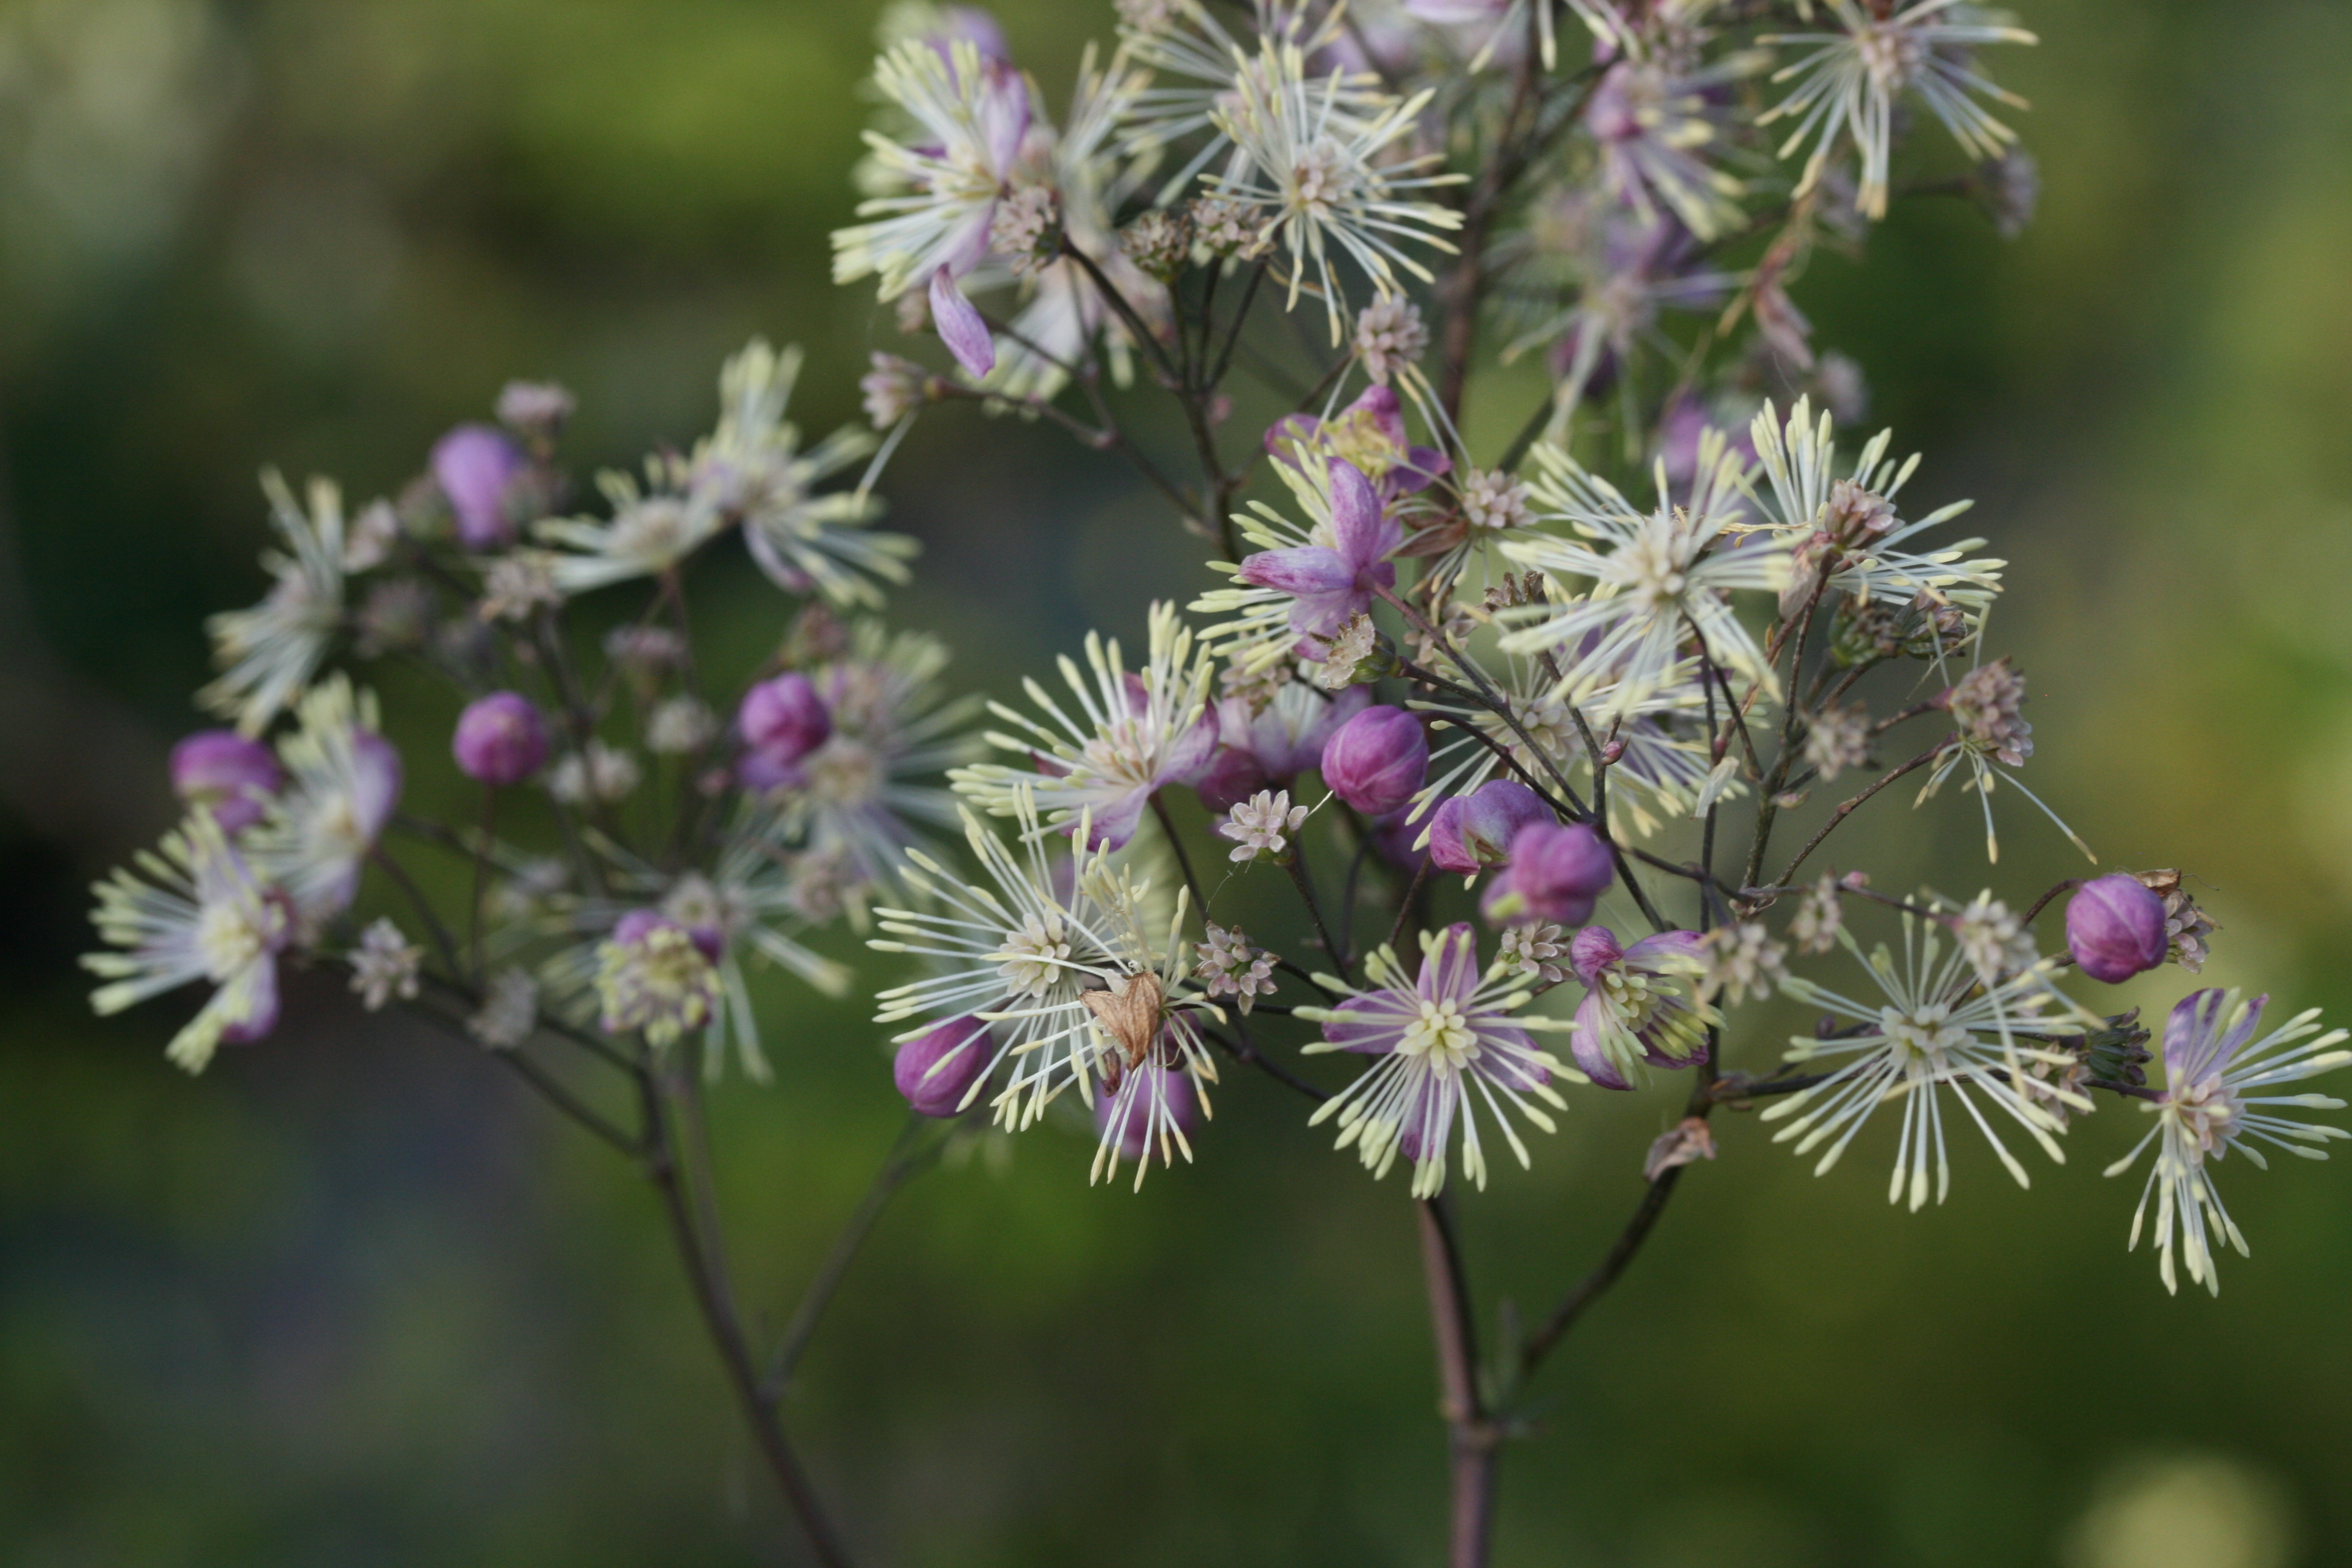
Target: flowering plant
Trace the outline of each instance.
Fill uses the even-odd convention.
[[[1864,400],[1855,363],[1821,347],[1789,292],[1819,247],[1859,250],[1895,199],[1968,198],[2013,231],[2034,192],[1980,55],[2031,36],[1959,0],[1405,0],[1394,5],[1121,0],[1115,47],[1088,55],[1059,121],[987,16],[958,8],[893,13],[858,223],[834,237],[836,279],[875,283],[926,362],[878,353],[863,384],[868,423],[809,443],[787,416],[801,356],[756,341],[724,364],[709,434],[580,489],[561,460],[568,393],[514,383],[488,423],[453,429],[399,495],[348,513],[334,484],[262,481],[277,541],[263,603],[211,622],[221,673],[198,700],[233,727],[189,736],[172,759],[185,820],[97,891],[101,1012],[193,984],[209,994],[166,1048],[188,1070],[275,1027],[281,964],[337,965],[363,1008],[399,1006],[467,1038],[647,1175],[764,1457],[823,1561],[848,1559],[783,1430],[783,1392],[875,1205],[951,1145],[1091,1121],[1093,1181],[1213,1157],[1212,1091],[1290,1095],[1378,1180],[1402,1157],[1422,1235],[1454,1465],[1452,1562],[1486,1562],[1497,1456],[1546,1358],[1636,1256],[1690,1164],[1718,1157],[1715,1112],[1752,1110],[1826,1174],[1890,1106],[1895,1202],[1945,1201],[1961,1122],[2020,1184],[2105,1097],[2148,1110],[2154,1159],[2130,1237],[2153,1212],[2161,1279],[2219,1289],[2216,1238],[2246,1250],[2213,1176],[2230,1152],[2323,1155],[2336,1099],[2273,1089],[2352,1062],[2308,1013],[2256,1039],[2266,999],[2195,990],[2167,1021],[2160,1089],[2136,1012],[2102,1013],[2095,987],[2204,961],[2213,927],[2174,869],[2044,880],[2032,900],[1890,892],[1822,862],[1843,824],[1913,773],[1920,810],[1949,783],[1976,795],[1992,865],[2004,784],[2082,846],[2030,786],[2025,675],[1986,646],[2005,564],[1947,529],[1967,502],[1916,511],[1888,431],[1839,448]],[[881,617],[916,552],[877,524],[885,468],[916,419],[947,405],[1045,422],[1131,464],[1215,557],[1152,608],[1139,660],[1097,634],[1023,706],[948,695],[946,649]],[[830,1267],[763,1355],[729,1275],[704,1099],[730,1073],[765,1085],[783,1051],[761,1028],[802,987],[871,995],[910,1119]],[[1587,1094],[1660,1090],[1680,1115],[1637,1163],[1646,1191],[1611,1251],[1533,1330],[1482,1356],[1451,1205],[1488,1181],[1495,1141],[1525,1167]],[[370,667],[398,659],[442,678],[450,761],[480,800],[460,821],[411,815]],[[684,568],[735,538],[781,597],[772,650],[753,668],[719,668],[694,635]],[[1465,435],[1486,361],[1540,366],[1500,446]],[[1895,146],[1922,106],[1973,161],[1961,174],[1896,182]],[[1236,877],[1286,883],[1298,918],[1261,945],[1219,903]],[[1158,451],[1135,412],[1160,401],[1181,416],[1190,453]],[[1231,430],[1244,382],[1286,405],[1262,429]],[[821,950],[837,925],[882,955],[860,971]],[[1775,1036],[1775,995],[1819,1011],[1811,1033]],[[1306,374],[1271,319],[1306,326]],[[1343,1083],[1318,1055],[1367,1058]],[[2035,924],[2063,897],[2063,938]]]

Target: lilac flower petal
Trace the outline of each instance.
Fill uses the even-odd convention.
[[[1385,527],[1380,498],[1367,477],[1352,464],[1334,458],[1328,465],[1336,548],[1352,581],[1402,542],[1401,526],[1391,523]]]
[[[1321,1026],[1325,1040],[1348,1051],[1369,1054],[1386,1054],[1394,1051],[1414,1016],[1402,1012],[1394,994],[1384,991],[1349,998],[1339,1003]]]
[[[987,376],[994,368],[996,358],[992,337],[975,307],[965,298],[945,267],[935,271],[929,294],[935,329],[960,365],[975,379]]]
[[[1260,552],[1244,558],[1237,574],[1244,583],[1304,597],[1347,593],[1354,584],[1356,570],[1339,552],[1325,547],[1309,545]]]

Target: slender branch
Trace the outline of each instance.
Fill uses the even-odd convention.
[[[1150,795],[1150,802],[1164,837],[1176,860],[1184,881],[1204,921],[1207,913],[1207,900],[1161,794],[1156,791]]]
[[[1933,760],[1956,742],[1954,738],[1947,737],[1916,756],[1889,771],[1859,794],[1840,805],[1827,820],[1806,843],[1775,881],[1776,885],[1787,885],[1791,881],[1797,869],[1818,846],[1854,811],[1874,795],[1899,778]]]
[[[1215,1029],[1202,1026],[1200,1032],[1244,1064],[1256,1067],[1285,1086],[1318,1103],[1330,1098],[1328,1093],[1293,1073],[1258,1049],[1244,1029],[1243,1042],[1237,1043]]]
[[[2059,894],[2080,885],[2079,879],[2069,879],[2059,882],[2042,894],[2021,917],[2021,926],[2030,927],[2039,914]]]
[[[661,1091],[649,1069],[640,1075],[641,1091],[648,1135],[647,1165],[703,1319],[772,1475],[808,1538],[813,1553],[824,1568],[847,1568],[849,1560],[779,1423],[773,1403],[766,1397],[750,1353],[732,1296],[697,1231],[691,1204],[680,1180]]]
[[[1685,1166],[1666,1168],[1648,1187],[1638,1207],[1601,1262],[1570,1291],[1525,1344],[1521,1353],[1521,1375],[1532,1373],[1586,1310],[1613,1285],[1641,1248],[1665,1207]]]
[[[1302,846],[1295,846],[1284,863],[1307,908],[1319,940],[1327,954],[1337,966],[1342,978],[1352,982],[1350,956],[1344,947],[1335,942],[1327,924],[1306,865]]]
[[[1447,1424],[1451,1454],[1452,1503],[1448,1568],[1485,1568],[1490,1546],[1497,1432],[1483,1406],[1477,1377],[1477,1355],[1469,1289],[1451,1218],[1442,1196],[1416,1204],[1422,1257],[1439,1372],[1442,1413]]]
[[[922,1149],[914,1147],[929,1119],[913,1112],[892,1145],[883,1165],[836,1237],[818,1272],[805,1290],[772,1357],[761,1387],[762,1396],[771,1403],[781,1401],[788,1390],[793,1374],[825,1309],[841,1286],[856,1257],[896,1191],[936,1161],[945,1142],[941,1139]]]

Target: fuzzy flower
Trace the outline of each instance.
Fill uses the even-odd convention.
[[[284,784],[284,773],[271,750],[266,743],[228,731],[205,731],[191,734],[175,744],[169,758],[173,792],[184,805],[207,811],[227,835],[235,836],[267,815],[269,801]]]
[[[1474,533],[1492,535],[1527,527],[1532,518],[1528,488],[1516,475],[1497,470],[1472,470],[1463,478],[1459,503],[1465,523]]]
[[[1353,352],[1368,377],[1383,386],[1395,378],[1411,373],[1426,352],[1431,339],[1417,306],[1402,295],[1384,295],[1358,313],[1353,332]]]
[[[1701,240],[1715,239],[1741,222],[1742,182],[1707,161],[1707,151],[1718,144],[1717,114],[1710,93],[1762,65],[1761,57],[1738,52],[1690,76],[1676,73],[1656,59],[1625,58],[1608,68],[1585,102],[1584,123],[1600,154],[1601,189],[1647,222],[1664,207]]]
[[[2024,102],[1977,72],[1972,53],[1986,44],[2038,42],[2033,35],[2009,25],[2000,14],[1952,0],[1917,0],[1899,10],[1878,0],[1823,0],[1837,30],[1764,36],[1761,44],[1799,46],[1805,55],[1773,73],[1772,83],[1797,82],[1788,97],[1759,119],[1759,125],[1794,116],[1796,127],[1778,153],[1784,159],[1810,139],[1815,145],[1795,195],[1802,196],[1819,181],[1832,154],[1848,135],[1861,154],[1862,171],[1854,206],[1874,220],[1885,216],[1895,98],[1912,89],[1968,153],[1979,160],[1997,159],[2016,136],[1977,100],[1984,97],[2021,109]]]
[[[2244,1000],[2238,990],[2205,989],[2184,997],[2168,1018],[2163,1047],[2167,1086],[2160,1100],[2142,1104],[2158,1121],[2131,1152],[2105,1171],[2111,1177],[2129,1168],[2153,1142],[2158,1152],[2135,1212],[2128,1246],[2136,1248],[2151,1193],[2158,1197],[2156,1229],[2160,1275],[2168,1291],[2178,1291],[2173,1253],[2177,1228],[2190,1280],[2218,1296],[2219,1285],[2211,1232],[2218,1230],[2242,1256],[2250,1253],[2244,1238],[2224,1207],[2207,1163],[2239,1152],[2260,1169],[2268,1167],[2258,1142],[2308,1160],[2327,1157],[2318,1144],[2351,1136],[2342,1128],[2296,1120],[2270,1108],[2341,1110],[2346,1101],[2324,1095],[2250,1093],[2352,1065],[2352,1051],[2338,1049],[2347,1032],[2336,1028],[2315,1037],[2317,1009],[2305,1011],[2257,1041],[2253,1038],[2269,997]]]
[[[1710,1001],[1738,1006],[1749,999],[1765,997],[1786,980],[1784,949],[1760,922],[1746,921],[1724,925],[1708,933],[1699,955],[1704,966],[1700,993]]]
[[[402,764],[396,750],[380,734],[376,700],[372,692],[355,692],[346,678],[338,673],[305,695],[297,710],[300,727],[279,743],[279,755],[291,781],[248,841],[255,861],[272,883],[284,889],[305,921],[316,924],[347,909],[355,896],[363,865],[392,816],[402,788]]]
[[[902,879],[925,909],[878,909],[881,937],[868,945],[928,960],[930,973],[879,993],[877,1022],[922,1021],[895,1038],[909,1040],[950,1018],[966,1016],[996,1026],[990,1066],[975,1078],[966,1102],[1003,1063],[1012,1067],[992,1101],[998,1122],[1010,1131],[1034,1124],[1051,1100],[1072,1085],[1091,1103],[1097,1085],[1113,1095],[1139,1093],[1136,1070],[1150,1063],[1184,1068],[1198,1083],[1214,1081],[1214,1068],[1183,1013],[1191,1003],[1178,990],[1187,965],[1174,929],[1160,933],[1140,913],[1140,889],[1108,862],[1108,850],[1077,847],[1075,865],[1054,863],[1029,785],[1013,789],[1013,843],[1006,845],[967,809],[961,813],[966,839],[982,876],[966,881],[920,848],[909,850]]]
[[[1273,977],[1275,955],[1252,946],[1242,928],[1221,926],[1211,921],[1205,924],[1206,941],[1196,945],[1198,961],[1192,974],[1212,999],[1233,997],[1244,1016],[1251,1012],[1256,996],[1273,994],[1277,985]]]
[[[1707,1029],[1721,1023],[1714,1010],[1692,995],[1706,940],[1696,931],[1676,931],[1652,935],[1623,948],[1607,926],[1590,925],[1579,931],[1570,949],[1570,967],[1587,992],[1574,1016],[1570,1043],[1576,1064],[1599,1088],[1630,1089],[1643,1065],[1671,1069],[1694,1066],[1708,1059]]]
[[[642,780],[642,768],[633,754],[592,737],[583,752],[567,752],[546,774],[546,786],[554,799],[572,805],[593,801],[613,802],[627,797]]]
[[[1872,736],[1870,717],[1866,708],[1858,704],[1827,706],[1808,717],[1802,753],[1804,764],[1816,772],[1822,782],[1832,781],[1847,769],[1862,767],[1869,762]]]
[[[1288,857],[1286,836],[1296,837],[1303,826],[1308,811],[1304,805],[1292,806],[1287,793],[1261,791],[1249,800],[1233,806],[1217,831],[1236,843],[1228,858],[1237,863],[1246,863],[1261,858],[1279,863]]]
[[[638,910],[624,917],[597,950],[596,990],[601,1003],[600,1026],[606,1033],[641,1032],[656,1047],[673,1043],[686,1031],[703,1028],[712,1021],[720,999],[717,974],[709,955],[687,929],[656,910]]]
[[[1302,413],[1284,416],[1268,427],[1263,440],[1268,453],[1290,468],[1313,467],[1317,458],[1348,463],[1370,481],[1384,504],[1422,490],[1451,469],[1451,460],[1438,449],[1412,444],[1402,405],[1393,388],[1375,384],[1330,418]]]
[[[889,49],[877,61],[874,82],[886,100],[911,119],[915,129],[907,142],[870,131],[865,134],[881,183],[899,192],[862,202],[857,216],[872,220],[833,234],[835,283],[877,276],[884,301],[931,284],[937,276],[961,277],[984,258],[998,202],[1010,184],[1032,114],[1028,87],[1021,77],[964,38],[954,40],[944,51],[926,40],[908,38]]]
[[[1211,175],[1213,193],[1259,207],[1266,216],[1260,236],[1279,242],[1286,254],[1289,309],[1311,281],[1325,301],[1332,344],[1340,343],[1345,294],[1332,264],[1336,258],[1354,262],[1383,297],[1400,292],[1399,269],[1427,283],[1433,275],[1401,247],[1401,241],[1453,254],[1454,247],[1441,237],[1463,223],[1460,212],[1425,198],[1430,194],[1465,176],[1429,172],[1441,157],[1434,153],[1398,157],[1392,149],[1412,133],[1433,92],[1381,102],[1367,115],[1353,111],[1362,94],[1339,74],[1311,75],[1298,46],[1266,38],[1251,68],[1237,74],[1232,94],[1210,111],[1213,122],[1240,153],[1239,167]]]
[[[2032,755],[2032,725],[2021,718],[2026,679],[2004,658],[1977,667],[1934,700],[1952,716],[1956,731],[1930,770],[1914,805],[1932,797],[1950,775],[1964,765],[1970,773],[1969,786],[1979,793],[1985,820],[1989,862],[1998,862],[1998,844],[1990,801],[1997,783],[2005,780],[2048,816],[2086,858],[2095,862],[2097,857],[2075,832],[2013,772]]]
[[[95,888],[99,902],[92,920],[102,941],[126,951],[86,954],[83,966],[108,982],[90,997],[95,1012],[107,1016],[194,980],[215,987],[204,1006],[175,1036],[166,1049],[169,1059],[192,1073],[204,1068],[220,1042],[244,1043],[261,1038],[273,1028],[278,1015],[277,957],[292,935],[294,921],[284,900],[231,845],[211,814],[198,810],[163,840],[161,853],[138,856],[139,877],[121,869]]]
[[[1944,943],[1938,924],[1906,913],[1901,963],[1882,943],[1865,958],[1850,931],[1839,939],[1864,964],[1884,999],[1857,1002],[1799,976],[1782,978],[1784,993],[1855,1025],[1826,1038],[1795,1037],[1787,1056],[1793,1063],[1846,1058],[1815,1087],[1799,1091],[1762,1112],[1767,1121],[1790,1118],[1775,1141],[1797,1140],[1800,1154],[1828,1142],[1815,1173],[1827,1173],[1880,1103],[1899,1099],[1904,1104],[1903,1126],[1889,1188],[1889,1202],[1907,1200],[1915,1212],[1928,1199],[1931,1168],[1937,1203],[1949,1192],[1949,1168],[1944,1121],[1948,1103],[1959,1105],[2021,1187],[2031,1180],[1985,1113],[1988,1107],[2007,1116],[2057,1163],[2064,1157],[2053,1136],[2063,1125],[2036,1100],[2063,1090],[2021,1087],[2021,1066],[2067,1067],[2073,1055],[2021,1041],[2014,1031],[2048,1028],[2042,1011],[2059,999],[2048,985],[2049,960],[1986,983],[1965,945]]]
[[[530,974],[520,968],[509,966],[490,975],[481,1007],[466,1021],[468,1031],[488,1048],[509,1049],[523,1044],[537,1026],[539,986]]]
[[[869,369],[859,380],[861,405],[872,428],[878,433],[892,430],[913,416],[929,399],[929,373],[920,364],[880,351],[871,353]]]
[[[1118,643],[1089,633],[1084,646],[1093,682],[1066,657],[1060,662],[1064,679],[1077,700],[1081,719],[1069,717],[1034,679],[1024,683],[1029,697],[1053,721],[1050,725],[1001,703],[991,703],[990,710],[1023,733],[990,732],[991,745],[1036,759],[1036,772],[987,763],[952,771],[955,788],[980,800],[993,816],[1013,815],[1016,794],[1032,791],[1051,826],[1074,831],[1087,821],[1095,843],[1117,848],[1131,838],[1152,795],[1170,784],[1192,784],[1209,764],[1218,736],[1216,719],[1208,710],[1211,663],[1169,603],[1150,609],[1149,659],[1139,675],[1125,670]]]
[[[1416,980],[1385,946],[1368,958],[1365,970],[1376,989],[1357,991],[1333,1008],[1300,1007],[1296,1016],[1322,1026],[1324,1039],[1302,1048],[1307,1054],[1344,1051],[1377,1058],[1368,1071],[1314,1112],[1310,1126],[1338,1116],[1340,1149],[1355,1144],[1366,1168],[1381,1177],[1401,1154],[1413,1163],[1412,1196],[1433,1197],[1445,1184],[1447,1146],[1459,1123],[1464,1174],[1483,1188],[1487,1166],[1474,1104],[1482,1101],[1524,1168],[1530,1159],[1504,1104],[1541,1131],[1553,1132],[1556,1124],[1539,1104],[1566,1109],[1549,1080],[1568,1069],[1535,1044],[1528,1030],[1563,1027],[1559,1021],[1517,1015],[1532,993],[1498,968],[1481,976],[1473,928],[1460,922],[1422,937],[1423,959]]]
[[[663,700],[648,713],[645,729],[646,749],[656,754],[680,755],[699,752],[719,733],[719,721],[709,706],[691,695],[679,695]]]
[[[773,583],[793,594],[820,593],[834,605],[881,603],[877,581],[904,584],[915,543],[905,536],[869,530],[881,507],[863,489],[817,495],[815,487],[876,449],[872,434],[846,425],[806,449],[786,413],[803,357],[796,344],[779,352],[757,338],[724,363],[719,379],[720,415],[714,432],[698,443],[686,467],[684,486],[692,501],[740,524],[752,559]]]
[[[482,595],[477,605],[477,614],[482,621],[527,621],[542,610],[560,609],[565,598],[564,589],[559,585],[556,569],[560,557],[551,551],[520,549],[490,558],[485,570]]]
[[[342,616],[345,544],[341,493],[331,480],[313,479],[305,512],[275,469],[265,469],[260,480],[270,507],[271,522],[289,552],[266,552],[261,562],[274,581],[263,603],[249,609],[213,615],[205,624],[222,675],[197,693],[198,702],[210,711],[234,718],[242,734],[257,735],[302,692],[316,673]]]
[[[613,510],[609,521],[584,517],[541,520],[533,528],[539,538],[565,548],[550,567],[555,587],[566,595],[671,571],[724,530],[727,517],[706,500],[660,489],[647,493],[632,475],[613,469],[598,473],[596,483]]]
[[[1800,397],[1784,422],[1769,401],[1748,425],[1748,437],[1769,486],[1768,514],[1795,554],[1795,565],[1784,588],[1783,612],[1798,608],[1825,571],[1824,598],[1840,594],[1860,604],[1899,603],[1926,595],[1937,605],[1956,607],[1972,623],[1978,621],[2000,588],[2002,560],[1969,556],[1986,542],[1969,537],[1922,551],[1919,536],[1969,510],[1972,501],[1953,501],[1912,522],[1898,517],[1895,500],[1921,461],[1917,453],[1898,464],[1886,457],[1892,430],[1882,430],[1864,445],[1848,474],[1836,473],[1835,421],[1826,407],[1815,418],[1810,398]]]
[[[1774,690],[1777,685],[1761,648],[1728,603],[1728,595],[1742,590],[1777,592],[1788,579],[1788,552],[1770,536],[1732,531],[1744,517],[1737,498],[1742,464],[1717,437],[1703,445],[1701,468],[1686,504],[1673,504],[1658,475],[1659,503],[1650,513],[1639,512],[1612,485],[1582,468],[1564,449],[1544,443],[1533,454],[1543,474],[1533,489],[1538,507],[1571,524],[1577,537],[1537,537],[1505,542],[1501,549],[1508,558],[1553,576],[1589,580],[1594,592],[1580,599],[1517,607],[1496,616],[1510,629],[1502,642],[1507,651],[1527,652],[1558,644],[1591,644],[1588,658],[1622,671],[1593,720],[1630,717],[1646,698],[1668,685],[1682,659],[1685,639],[1694,626],[1716,663]]]
[[[1382,647],[1379,634],[1368,612],[1359,612],[1349,616],[1328,638],[1319,658],[1307,671],[1314,685],[1326,691],[1337,693],[1378,679],[1395,668],[1393,654]]]
[[[366,927],[348,957],[352,971],[351,988],[369,1012],[379,1011],[394,999],[410,1000],[418,996],[418,977],[424,949],[408,942],[394,921],[381,917]]]
[[[1191,209],[1192,233],[1197,243],[1217,256],[1255,259],[1268,248],[1261,237],[1265,220],[1254,206],[1223,196],[1204,196],[1195,200]]]
[[[1843,929],[1843,904],[1837,881],[1833,874],[1826,873],[1803,891],[1789,926],[1790,939],[1801,953],[1824,954],[1836,945],[1839,931]]]
[[[1332,638],[1351,617],[1366,611],[1379,590],[1394,587],[1396,573],[1387,557],[1402,542],[1402,527],[1386,513],[1366,476],[1352,465],[1333,458],[1329,462],[1332,542],[1261,552],[1244,558],[1237,575],[1242,583],[1291,595],[1290,626],[1301,637]]]

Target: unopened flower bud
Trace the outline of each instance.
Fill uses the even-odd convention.
[[[859,380],[862,405],[871,426],[877,432],[888,431],[912,414],[928,400],[929,372],[919,364],[898,356],[877,351],[870,355],[870,369]]]
[[[1380,816],[1402,808],[1422,787],[1429,763],[1429,746],[1420,721],[1400,708],[1373,705],[1335,731],[1323,751],[1320,769],[1326,784],[1351,807],[1368,816]]]
[[[571,391],[557,384],[518,381],[509,381],[500,391],[494,408],[499,421],[527,437],[543,441],[553,439],[574,411],[576,402]]]
[[[1185,268],[1192,251],[1191,226],[1183,213],[1153,210],[1143,213],[1118,233],[1119,247],[1148,275],[1166,284]]]
[[[1429,838],[1426,851],[1431,861],[1442,870],[1473,876],[1482,868],[1481,863],[1463,844],[1460,820],[1468,797],[1457,795],[1442,800],[1428,821]]]
[[[430,462],[433,477],[454,514],[458,540],[468,550],[480,552],[511,543],[518,530],[506,507],[509,491],[530,465],[524,454],[508,435],[485,425],[465,424],[449,430],[432,449]]]
[[[1491,888],[1481,908],[1487,920],[1497,923],[1538,921],[1564,925],[1581,925],[1590,919],[1600,893],[1608,888],[1614,877],[1613,858],[1608,846],[1591,826],[1542,821],[1522,827],[1511,841],[1508,869]]]
[[[898,1047],[892,1072],[896,1088],[918,1114],[936,1118],[954,1117],[962,1109],[966,1096],[988,1068],[994,1051],[987,1023],[968,1016],[949,1020]]]
[[[997,204],[990,223],[989,242],[992,252],[1004,258],[1017,275],[1025,275],[1049,263],[1059,250],[1061,232],[1060,213],[1054,191],[1043,186],[1026,184]]]
[[[2069,900],[2065,915],[2068,947],[2084,973],[2094,979],[2114,984],[2162,964],[2168,951],[2164,900],[2132,876],[2117,873],[2084,882]]]
[[[1507,860],[1518,832],[1531,825],[1553,822],[1553,815],[1531,788],[1517,780],[1499,778],[1489,780],[1464,799],[1458,822],[1461,847],[1481,865],[1496,865]]]
[[[189,805],[207,807],[224,833],[234,835],[259,820],[266,813],[268,800],[283,786],[284,773],[268,745],[229,731],[204,731],[186,736],[173,747],[170,759],[170,774],[174,794]]]
[[[512,785],[532,776],[545,762],[550,745],[541,714],[529,700],[512,691],[497,691],[473,701],[462,711],[453,735],[452,751],[459,770],[469,777],[491,785]]]
[[[755,685],[746,693],[739,711],[738,726],[747,744],[780,766],[789,766],[824,742],[833,731],[829,711],[806,675],[793,671]]]

